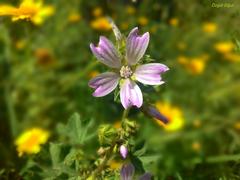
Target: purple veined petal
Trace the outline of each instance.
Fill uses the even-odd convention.
[[[117,86],[119,82],[120,77],[119,76],[119,75],[113,72],[105,72],[107,73],[103,73],[94,78],[89,81],[89,86],[95,89],[93,96],[97,97],[101,97],[106,95],[112,92]]]
[[[138,29],[136,26],[129,34],[127,39],[126,48],[126,58],[128,62],[129,65],[135,65],[143,56],[144,55],[149,43],[149,40],[150,36],[148,32],[147,32],[142,35],[138,35]]]
[[[166,65],[158,63],[148,63],[150,64],[141,65],[137,67],[134,74],[136,79],[140,82],[144,84],[151,85],[160,85],[164,83],[164,81],[162,81],[161,74],[162,73],[163,73],[170,69],[166,66]]]
[[[129,79],[125,79],[123,83],[120,88],[120,99],[123,106],[126,109],[132,106],[135,106],[139,108],[142,106],[143,102],[143,98],[142,93],[138,85],[133,81]]]
[[[146,173],[144,174],[138,178],[140,179],[138,180],[151,180],[152,175],[150,173]]]
[[[102,36],[101,35],[99,41],[98,46],[96,46],[92,43],[90,44],[90,48],[92,52],[96,57],[99,61],[108,66],[112,68],[120,68],[121,64],[121,61],[118,53],[114,46],[106,37]]]
[[[135,172],[135,169],[133,165],[131,164],[124,164],[121,169],[120,174],[121,180],[132,180],[133,176]]]

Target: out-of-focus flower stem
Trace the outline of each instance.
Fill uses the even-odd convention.
[[[11,97],[10,88],[10,83],[9,76],[11,72],[11,67],[10,60],[12,59],[11,56],[11,43],[10,36],[7,29],[3,26],[1,27],[2,37],[0,38],[3,38],[5,44],[4,55],[3,59],[5,64],[5,76],[4,89],[4,93],[6,104],[6,106],[9,118],[9,123],[12,137],[15,138],[17,134],[18,122],[16,116],[15,110],[14,109],[14,105]]]
[[[17,134],[17,128],[18,128],[17,124],[18,124],[15,112],[13,103],[10,95],[9,85],[7,82],[5,83],[4,94],[6,103],[7,111],[8,113],[10,126],[11,132],[12,137],[15,138]]]
[[[122,120],[123,121],[127,118],[130,108],[126,109],[125,109],[123,113]]]
[[[208,157],[205,159],[197,158],[193,159],[192,163],[195,164],[199,164],[203,162],[210,163],[218,163],[232,161],[240,160],[240,154],[236,154],[232,155],[224,155],[216,156]]]

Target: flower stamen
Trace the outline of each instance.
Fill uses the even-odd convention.
[[[123,78],[127,78],[131,77],[131,76],[133,73],[130,67],[128,66],[122,66],[120,70],[120,76]]]

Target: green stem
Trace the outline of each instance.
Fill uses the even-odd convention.
[[[113,150],[116,144],[117,143],[113,143],[113,144],[108,151],[107,151],[105,156],[102,162],[101,163],[93,173],[92,175],[94,179],[95,178],[96,178],[98,174],[102,171],[107,164],[108,162],[111,158],[113,154]]]
[[[130,108],[126,109],[125,109],[123,113],[122,120],[123,122],[127,117],[129,113],[130,109]]]
[[[107,164],[109,160],[110,160],[114,153],[113,152],[114,148],[116,144],[116,142],[114,142],[109,149],[110,150],[107,150],[102,162],[101,163],[93,173],[92,176],[94,178],[96,178],[98,174],[102,171]],[[125,109],[122,116],[122,122],[126,119],[129,113],[130,108],[126,109]]]
[[[232,161],[239,161],[240,159],[240,154],[236,154],[234,155],[223,155],[217,156],[207,157],[205,160],[200,158],[195,158],[192,162],[193,164],[197,164],[205,162],[208,163],[218,163]]]
[[[17,132],[18,124],[17,119],[15,114],[14,105],[12,101],[11,96],[9,92],[9,85],[7,84],[5,84],[4,94],[7,108],[7,110],[9,118],[11,133],[12,137],[15,138],[17,134],[18,130]]]
[[[5,44],[4,53],[4,61],[6,68],[5,78],[6,80],[4,83],[4,94],[6,103],[7,111],[9,118],[11,133],[12,137],[15,138],[17,134],[17,132],[18,124],[14,107],[14,104],[11,97],[10,88],[11,81],[9,77],[10,77],[11,73],[11,64],[10,60],[12,59],[11,43],[10,35],[9,34],[8,29],[3,26],[1,30],[4,35],[3,34]]]

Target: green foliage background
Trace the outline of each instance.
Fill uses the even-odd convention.
[[[237,0],[216,1],[220,3],[230,2],[235,5],[230,8],[214,8],[211,0],[192,1],[186,0],[140,0],[135,3],[125,0],[92,1],[82,0],[49,0],[44,3],[56,6],[56,13],[47,19],[43,25],[38,27],[26,21],[11,22],[10,18],[0,17],[0,170],[0,179],[42,179],[46,178],[53,179],[81,178],[81,170],[92,167],[97,157],[97,150],[100,146],[97,136],[97,130],[100,125],[106,123],[112,124],[121,119],[123,110],[122,105],[113,101],[113,95],[109,95],[103,98],[95,98],[91,96],[92,91],[87,84],[90,78],[89,74],[94,71],[105,72],[105,67],[97,63],[88,47],[91,42],[97,43],[99,36],[104,35],[114,41],[114,37],[111,31],[94,30],[91,26],[91,21],[95,19],[91,12],[97,7],[101,7],[104,15],[112,17],[123,33],[127,35],[132,28],[136,26],[140,27],[141,32],[149,31],[151,36],[150,44],[147,53],[158,62],[168,65],[171,69],[164,76],[166,84],[157,89],[155,93],[147,92],[150,102],[167,101],[176,106],[180,107],[184,115],[184,127],[174,132],[166,131],[151,119],[135,109],[130,111],[129,118],[137,121],[139,128],[138,132],[134,139],[132,154],[141,161],[139,166],[152,173],[155,179],[240,179],[240,113],[239,109],[240,101],[240,59],[236,62],[226,61],[223,55],[215,50],[214,45],[220,41],[232,41],[235,45],[234,52],[239,54],[240,25],[239,21],[240,5]],[[27,129],[34,126],[45,128],[51,132],[51,137],[48,144],[43,147],[40,154],[18,158],[14,142],[17,136]],[[203,72],[197,75],[189,73],[177,60],[180,56],[194,57],[206,54],[209,58]],[[210,35],[202,30],[202,25],[207,22],[214,22],[217,26],[217,31]],[[39,60],[35,53],[38,48],[47,49],[50,55]],[[74,23],[69,22],[68,16],[73,12],[78,12],[81,16],[81,20]],[[66,125],[69,118],[75,111],[82,117],[71,125],[71,121]],[[22,50],[15,47],[18,40],[24,40],[26,45]],[[129,15],[126,10],[129,5],[137,9],[134,14]],[[119,178],[119,173],[112,174],[107,172],[105,178]],[[139,24],[139,17],[145,17],[149,22],[145,25]],[[179,22],[176,27],[168,23],[173,18],[177,18]],[[197,142],[201,147],[197,150],[193,149],[192,144]],[[185,49],[178,49],[179,42],[185,44]],[[18,4],[18,1],[1,1],[7,3]],[[196,120],[200,122],[200,126],[194,126]],[[127,28],[121,28],[123,23],[127,24]]]

